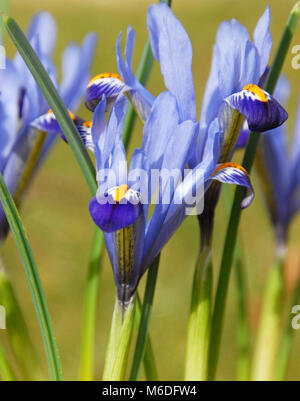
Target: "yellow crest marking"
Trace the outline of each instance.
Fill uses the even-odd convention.
[[[82,125],[88,128],[91,128],[92,124],[92,121],[86,121],[82,123]]]
[[[88,87],[92,85],[96,80],[107,78],[114,78],[119,80],[123,82],[124,82],[122,78],[119,74],[113,73],[102,73],[97,75],[91,79],[88,85]]]
[[[73,121],[77,118],[76,117],[69,109],[68,112],[70,116]],[[53,109],[49,109],[47,113],[47,114],[51,113],[54,114],[52,110]],[[55,118],[55,115],[54,116]]]
[[[115,201],[119,203],[120,201],[125,195],[128,190],[128,185],[124,184],[120,185],[120,186],[116,188],[115,197]]]
[[[245,168],[240,165],[236,163],[230,162],[225,162],[227,163],[223,163],[218,166],[213,173],[212,176],[216,175],[219,171],[225,168],[229,167],[238,169],[242,171],[248,175],[248,173]]]
[[[252,84],[247,84],[243,89],[243,90],[247,90],[254,94],[263,102],[267,102],[268,100],[265,94],[262,89],[257,86],[258,85]]]

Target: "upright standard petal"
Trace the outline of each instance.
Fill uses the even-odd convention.
[[[262,76],[268,64],[272,47],[272,39],[269,28],[271,16],[270,15],[270,9],[268,4],[266,9],[256,25],[253,36],[255,45],[258,51],[260,58],[260,76]]]
[[[180,121],[189,120],[196,121],[195,96],[192,69],[192,48],[189,37],[180,22],[174,15],[170,8],[165,4],[161,3],[159,4],[150,6],[147,17],[147,24],[154,56],[156,57],[160,64],[161,71],[164,78],[167,89],[176,97],[179,109]]]
[[[132,104],[142,121],[146,121],[150,113],[150,111],[154,101],[154,96],[137,80],[132,71],[132,57],[134,45],[135,35],[130,25],[127,30],[127,37],[125,49],[125,62],[123,59],[121,49],[121,32],[117,40],[116,49],[117,63],[119,71],[125,83],[124,91],[125,91]]]

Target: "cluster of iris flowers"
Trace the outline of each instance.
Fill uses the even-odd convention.
[[[205,380],[214,378],[217,358],[214,350],[214,321],[217,304],[212,312],[212,240],[215,210],[218,204],[222,184],[234,184],[243,188],[243,196],[238,207],[242,209],[250,206],[254,198],[254,189],[245,167],[232,161],[235,151],[244,148],[252,135],[262,134],[256,160],[275,234],[278,260],[282,263],[289,225],[300,206],[299,187],[299,120],[296,126],[293,150],[290,155],[287,150],[284,124],[288,116],[284,108],[289,85],[284,77],[280,78],[274,97],[263,88],[270,73],[269,60],[272,47],[270,30],[270,8],[266,8],[255,28],[252,42],[245,27],[235,20],[222,22],[217,32],[210,72],[203,98],[200,117],[196,116],[196,104],[192,68],[192,47],[187,33],[168,5],[162,2],[150,7],[146,16],[152,53],[159,64],[166,89],[155,97],[139,81],[132,71],[135,32],[128,26],[124,57],[121,50],[121,33],[116,42],[116,57],[119,73],[101,73],[89,80],[89,69],[95,44],[95,34],[88,34],[81,46],[71,44],[64,52],[62,65],[63,77],[58,85],[51,57],[55,41],[49,44],[48,38],[55,38],[55,24],[50,14],[42,13],[34,17],[27,33],[28,40],[55,86],[66,107],[64,119],[72,121],[82,154],[86,156],[86,148],[95,159],[97,191],[89,201],[89,211],[92,219],[103,235],[113,271],[116,288],[116,302],[103,376],[107,380],[123,380],[125,372],[135,312],[139,282],[145,272],[149,271],[147,285],[159,263],[159,256],[165,245],[188,215],[193,214],[198,219],[201,239],[196,263],[188,328],[185,373],[185,379]],[[23,194],[44,158],[59,137],[69,144],[70,137],[61,123],[61,116],[48,100],[47,104],[30,63],[18,54],[13,61],[7,60],[7,68],[1,72],[0,125],[5,135],[1,136],[1,173],[15,203],[19,205]],[[146,295],[138,325],[138,338],[130,378],[137,381],[143,357],[145,365],[154,365],[154,358],[149,358],[150,339],[148,329],[150,315]],[[279,342],[270,345],[270,355],[266,358],[263,349],[268,333],[275,328],[260,329],[253,370],[248,379],[273,379]],[[135,149],[129,161],[123,139],[124,127],[129,106],[133,108],[144,126],[139,148]],[[0,209],[1,241],[5,239],[12,224],[5,207]],[[85,121],[75,114],[81,98],[85,94],[85,106],[92,114],[91,121]],[[52,367],[53,376],[59,379],[61,375],[56,348],[54,344]],[[91,365],[82,370],[82,379],[92,379]],[[278,290],[271,294],[272,302],[277,302],[282,293]],[[270,318],[271,311],[266,306],[262,320]],[[281,271],[279,279],[282,283],[282,269],[274,268],[276,274]],[[152,281],[151,305],[155,286]],[[12,368],[6,365],[6,377]]]

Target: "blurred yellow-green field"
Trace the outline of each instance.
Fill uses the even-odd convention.
[[[88,213],[89,191],[80,170],[70,149],[63,141],[59,141],[39,172],[24,201],[21,212],[34,253],[50,309],[66,379],[78,379],[83,292],[92,237],[95,227]],[[121,29],[124,33],[130,23],[136,32],[136,44],[134,54],[134,65],[136,66],[147,36],[145,21],[147,8],[153,2],[146,0],[111,1],[97,0],[43,0],[11,0],[10,13],[24,29],[34,12],[47,9],[55,18],[58,26],[58,39],[55,59],[59,66],[61,52],[70,40],[81,41],[87,31],[96,31],[100,39],[91,72],[96,73],[109,71],[116,72],[115,43]],[[196,217],[190,216],[163,250],[150,329],[159,372],[159,379],[178,380],[183,378],[184,356],[192,277],[199,239]],[[262,0],[174,0],[172,8],[185,27],[192,41],[194,52],[193,67],[198,109],[200,111],[202,95],[209,72],[213,44],[218,25],[225,19],[237,18],[252,34],[255,24],[269,2]],[[260,188],[254,173],[253,178],[256,191],[256,198],[250,209],[243,212],[240,234],[245,254],[249,317],[253,338],[257,327],[266,275],[273,259],[273,237]],[[11,234],[3,249],[3,258],[26,318],[46,371],[46,365],[41,338],[27,284],[19,256]],[[97,378],[101,376],[115,294],[112,272],[108,258],[105,252],[100,281],[95,357]],[[236,318],[237,312],[235,284],[235,275],[233,270],[226,313],[225,329],[217,378],[227,380],[236,378]],[[300,262],[300,217],[293,222],[290,241],[286,279],[287,296],[291,293],[297,276]],[[271,0],[270,4],[272,18],[271,31],[275,48],[278,42],[287,17],[294,0]],[[214,277],[216,281],[227,221],[223,198],[221,198],[217,212],[214,237]],[[296,103],[300,87],[300,70],[291,69],[291,51],[285,62],[284,71],[292,83],[292,93],[288,108],[289,116],[288,127],[292,130]],[[288,379],[299,379],[300,332],[295,333]],[[159,68],[156,62],[148,86],[150,91],[156,95],[164,88]],[[131,150],[141,142],[141,126],[137,123]],[[7,36],[7,52],[10,57],[16,52]],[[298,27],[292,45],[300,44],[300,27]],[[91,118],[90,112],[81,106],[80,114],[84,118]],[[1,333],[0,340],[5,342],[5,334]],[[141,294],[144,283],[143,278],[140,288]]]

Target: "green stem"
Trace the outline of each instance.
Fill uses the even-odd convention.
[[[81,346],[80,380],[87,381],[93,380],[94,349],[96,316],[98,296],[99,280],[101,265],[101,259],[104,240],[102,232],[97,228],[94,235],[91,252],[84,297],[83,318]]]
[[[107,350],[103,375],[103,381],[120,381],[124,380],[125,372],[126,368],[131,337],[134,320],[135,304],[135,299],[132,300],[124,311],[120,304],[116,299],[111,328]]]
[[[1,174],[0,175],[0,200],[8,221],[21,257],[26,277],[27,278],[38,320],[43,340],[51,378],[54,380],[62,380],[62,372],[57,347],[45,297],[33,255],[19,215],[14,202]]]
[[[4,348],[0,345],[0,377],[1,377],[3,381],[17,381],[17,377],[9,361],[5,352]]]
[[[155,361],[154,354],[151,342],[150,336],[148,333],[148,335],[145,346],[144,358],[143,360],[146,379],[148,381],[156,381],[158,380],[158,376],[157,369]],[[140,325],[142,309],[142,306],[140,298],[138,292],[137,295],[137,302],[135,316],[135,327],[137,332],[138,332]]]
[[[260,323],[257,336],[255,349],[254,353],[252,375],[252,380],[265,381],[269,381],[274,379],[274,371],[280,336],[280,324],[283,305],[283,296],[284,292],[283,275],[284,262],[282,258],[279,259],[272,268],[268,278],[263,304],[263,306]]]
[[[238,355],[237,360],[237,380],[242,381],[248,381],[250,378],[250,366],[251,362],[250,358],[251,344],[249,327],[247,317],[247,295],[244,274],[244,262],[243,251],[240,239],[237,237],[236,247],[234,257],[235,262],[237,305],[238,309],[237,326],[237,351]],[[230,212],[231,196],[230,186],[225,185],[222,187],[224,196],[225,210],[228,216]]]
[[[279,353],[276,364],[276,372],[275,379],[281,381],[285,379],[287,371],[291,350],[292,345],[292,341],[295,330],[292,325],[291,321],[295,315],[292,313],[292,309],[294,306],[299,304],[300,298],[300,275],[299,277],[292,297],[292,301],[289,309],[291,313],[288,317],[287,321],[285,325],[285,328],[279,349]]]
[[[192,380],[203,381],[208,379],[208,356],[210,336],[211,314],[212,277],[212,269],[211,246],[201,251],[195,268],[192,292],[191,304],[188,327],[186,355],[185,372],[185,380]]]
[[[223,324],[224,315],[228,286],[238,229],[241,213],[240,205],[244,195],[244,188],[238,187],[235,192],[235,196],[231,210],[229,223],[227,229],[218,281],[212,320],[212,330],[211,335],[209,377],[212,381],[215,377],[219,353]],[[293,36],[294,34],[300,11],[300,3],[298,2],[291,11],[277,51],[268,76],[265,88],[269,93],[272,93],[276,85],[278,79]],[[250,173],[252,167],[260,137],[260,133],[251,133],[244,156],[243,163],[244,168]]]
[[[130,376],[130,380],[134,381],[138,380],[144,355],[149,325],[152,309],[154,294],[155,289],[160,257],[160,253],[154,261],[150,267],[148,272],[146,285],[143,303],[141,316],[138,334],[136,344]]]
[[[249,328],[247,318],[247,307],[246,302],[247,298],[245,285],[244,280],[244,265],[241,248],[238,243],[237,245],[235,256],[237,299],[238,310],[237,333],[238,359],[237,357],[237,380],[242,381],[248,381],[250,378],[250,339]]]

